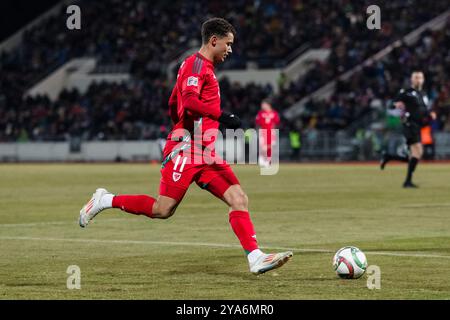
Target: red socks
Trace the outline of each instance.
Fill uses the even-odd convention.
[[[124,211],[137,215],[145,215],[148,217],[152,218],[152,213],[153,205],[156,199],[146,195],[119,195],[114,197],[112,203],[112,208],[119,208]]]
[[[229,221],[234,232],[238,238],[243,248],[247,254],[256,249],[258,249],[258,245],[256,239],[255,231],[249,214],[247,211],[232,211],[229,215]]]

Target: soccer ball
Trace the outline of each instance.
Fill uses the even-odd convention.
[[[337,251],[333,259],[333,266],[336,273],[340,278],[349,279],[356,279],[361,277],[365,273],[367,266],[367,260],[365,255],[362,251],[355,247],[351,246],[347,246],[342,248]]]

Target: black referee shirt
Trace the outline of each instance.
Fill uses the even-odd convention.
[[[422,126],[425,120],[428,115],[428,109],[424,99],[425,95],[421,92],[411,87],[407,89],[401,89],[395,98],[394,102],[402,101],[405,105],[405,112],[407,122],[413,122]]]

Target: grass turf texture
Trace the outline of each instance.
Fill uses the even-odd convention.
[[[404,190],[401,186],[406,170],[405,166],[393,165],[381,172],[376,165],[282,165],[278,174],[273,176],[260,176],[257,166],[234,166],[235,171],[250,199],[250,209],[260,245],[267,247],[295,248],[293,260],[282,268],[257,277],[249,273],[245,256],[229,225],[226,205],[193,184],[173,217],[167,220],[154,220],[113,210],[103,212],[84,230],[77,225],[78,211],[96,188],[102,186],[115,193],[144,193],[155,195],[159,182],[159,166],[139,164],[9,164],[0,166],[0,298],[7,299],[450,299],[450,193],[448,164],[421,164],[416,173],[416,182],[422,187],[417,190]],[[367,275],[357,280],[341,280],[335,275],[331,263],[335,251],[346,245],[355,245],[365,252],[370,265],[378,265],[381,269],[381,290],[369,290],[366,285]],[[81,290],[67,290],[68,265],[78,265],[81,269]],[[319,249],[313,252],[298,249]]]

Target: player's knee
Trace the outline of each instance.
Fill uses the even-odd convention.
[[[162,219],[167,219],[171,217],[174,213],[174,211],[170,209],[166,208],[162,209],[161,209],[159,213],[159,218]]]
[[[411,148],[411,155],[416,158],[419,159],[421,159],[423,155],[423,150],[422,146],[418,145],[416,145]]]
[[[236,193],[232,198],[231,205],[232,209],[237,210],[248,210],[248,196],[244,193]]]
[[[175,212],[176,210],[176,206],[174,205],[158,205],[156,208],[156,209],[153,214],[155,218],[163,219],[167,219],[171,217]]]

